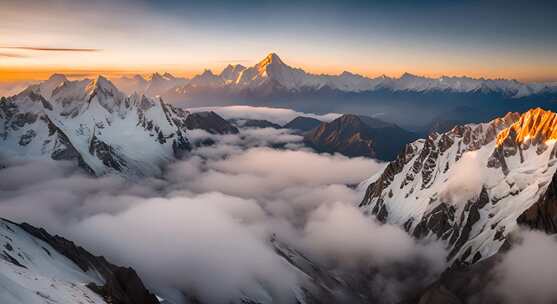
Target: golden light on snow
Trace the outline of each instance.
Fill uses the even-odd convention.
[[[509,127],[503,130],[498,134],[496,142],[498,146],[502,144],[509,139],[513,140],[518,143],[522,143],[525,141],[534,139],[542,142],[546,142],[549,140],[557,140],[557,114],[553,112],[544,110],[540,108],[535,108],[521,115],[517,121]]]

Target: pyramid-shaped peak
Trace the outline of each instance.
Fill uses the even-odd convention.
[[[405,73],[401,75],[400,79],[413,79],[422,78],[424,77],[417,76],[417,75],[406,72]]]
[[[115,85],[108,79],[102,75],[98,75],[96,79],[90,83],[89,87],[89,91],[92,91],[96,89],[100,89],[101,90],[114,92],[118,91]]]
[[[279,56],[275,53],[270,53],[257,65],[262,66],[264,66],[272,64],[284,65],[284,63]]]

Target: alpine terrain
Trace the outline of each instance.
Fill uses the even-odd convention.
[[[407,145],[404,149],[369,186],[360,207],[364,213],[375,215],[382,221],[400,225],[417,238],[431,238],[443,240],[450,251],[449,256],[451,263],[475,263],[493,256],[502,247],[510,233],[516,230],[519,224],[551,233],[555,232],[557,217],[554,196],[556,169],[557,114],[537,108],[522,114],[512,113],[487,123],[461,125],[443,134],[433,133],[427,138],[415,141]]]

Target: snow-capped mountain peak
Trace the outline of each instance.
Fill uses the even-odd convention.
[[[427,139],[418,140],[408,145],[395,161],[391,162],[375,182],[371,183],[360,206],[366,212],[374,214],[381,220],[400,225],[417,237],[443,240],[450,251],[450,261],[472,263],[484,259],[496,253],[505,241],[508,234],[517,229],[517,222],[524,212],[540,202],[548,189],[552,189],[557,165],[557,114],[537,108],[521,114],[511,113],[487,123],[458,126],[443,134],[432,133]],[[548,224],[542,229],[553,230],[555,215],[548,215],[540,222]]]
[[[206,69],[203,73],[192,78],[188,84],[189,85],[193,86],[206,87],[218,87],[224,85],[224,81],[222,77],[219,76],[214,74],[211,69]]]
[[[233,83],[235,83],[240,73],[246,69],[247,68],[242,65],[238,64],[234,65],[229,64],[221,73],[219,76],[221,78],[228,84]]]
[[[276,66],[286,66],[286,65],[280,58],[276,53],[269,53],[264,59],[260,61],[257,65],[260,69],[264,69],[271,65]]]
[[[137,93],[129,97],[117,89],[113,83],[101,75],[94,80],[66,81],[54,90],[51,98],[46,98],[30,89],[23,93],[7,99],[0,106],[0,131],[4,136],[0,138],[3,153],[34,159],[60,159],[77,160],[80,165],[98,175],[113,171],[144,175],[158,174],[164,164],[177,158],[190,147],[186,136],[185,120],[189,113],[166,104],[159,99],[153,100]]]
[[[119,91],[113,83],[102,75],[98,75],[96,79],[90,82],[90,84],[86,87],[87,92],[92,93],[95,91],[100,91],[114,94],[115,93],[119,93]]]
[[[47,98],[51,96],[54,90],[63,84],[67,81],[68,81],[67,77],[63,74],[53,74],[45,81],[44,81],[37,85],[31,87],[34,87],[37,93]]]
[[[527,141],[538,143],[544,143],[551,140],[557,140],[557,113],[546,111],[540,108],[530,110],[524,114],[514,123],[509,127],[500,132],[497,137],[497,145],[500,146],[510,142],[520,144],[522,144]]]

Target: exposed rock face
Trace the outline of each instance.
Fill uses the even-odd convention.
[[[383,160],[389,160],[394,159],[406,143],[416,138],[415,134],[404,130],[393,124],[389,124],[379,120],[367,117],[348,114],[340,117],[329,123],[322,123],[315,129],[305,136],[305,142],[310,146],[320,152],[327,152],[332,153],[337,152],[351,157],[362,156],[376,158]]]
[[[536,203],[531,206],[523,213],[518,217],[517,222],[532,229],[544,231],[549,234],[553,234],[557,233],[557,173],[554,174],[550,183],[546,191],[539,199]]]
[[[452,262],[475,263],[495,254],[505,241],[507,235],[517,227],[517,222],[534,228],[552,232],[556,232],[555,182],[555,136],[557,129],[555,113],[534,109],[523,114],[513,113],[487,123],[458,126],[443,134],[432,133],[429,137],[410,143],[398,157],[388,165],[375,182],[371,183],[360,206],[366,213],[375,214],[380,220],[400,225],[416,237],[443,240],[450,252],[449,258]]]
[[[207,112],[203,112],[193,113],[187,116],[185,123],[186,128],[190,130],[193,129],[202,129],[212,134],[236,134],[240,131],[224,119],[212,111]]]
[[[308,117],[307,117],[300,116],[295,118],[283,126],[284,128],[296,130],[304,132],[310,131],[318,127],[321,123],[321,121],[317,119]]]

